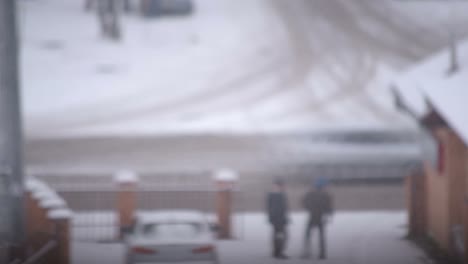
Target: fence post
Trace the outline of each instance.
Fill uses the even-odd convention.
[[[37,217],[34,222],[34,227],[36,232],[38,232],[42,233],[47,232],[48,224],[48,220],[47,215],[49,207],[50,206],[45,206],[43,201],[53,199],[62,199],[55,194],[55,193],[48,190],[41,190],[32,194],[32,195],[35,200],[37,204]]]
[[[119,237],[122,238],[124,234],[124,230],[132,226],[134,219],[134,215],[137,208],[136,197],[136,190],[139,180],[138,175],[131,171],[122,171],[115,174],[114,179],[118,187],[117,196],[117,203],[116,207],[118,216],[119,224]]]
[[[56,194],[45,186],[45,187],[41,185],[36,188],[31,189],[29,193],[30,193],[31,197],[30,201],[31,203],[27,213],[28,217],[27,225],[28,237],[28,246],[29,250],[35,251],[39,249],[48,238],[47,238],[50,233],[50,226],[48,222],[47,215],[47,209],[45,206],[41,206],[42,200],[56,199],[60,199]]]
[[[232,238],[232,229],[231,225],[232,209],[232,191],[234,186],[238,179],[237,175],[234,171],[223,169],[216,172],[214,176],[214,181],[215,179],[217,189],[216,200],[216,210],[219,228],[218,238],[223,239],[228,239]]]
[[[48,218],[51,221],[57,244],[53,256],[53,264],[71,264],[71,259],[70,238],[71,240],[70,232],[71,228],[70,228],[72,213],[69,209],[61,208],[63,209],[54,209],[48,212]]]

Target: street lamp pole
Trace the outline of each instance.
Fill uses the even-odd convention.
[[[0,201],[2,207],[7,208],[6,215],[0,216],[7,219],[0,220],[0,224],[9,225],[10,229],[6,234],[6,243],[17,246],[21,246],[24,241],[24,224],[22,164],[22,132],[20,102],[19,80],[18,43],[16,27],[16,0],[1,0],[0,3],[0,167],[2,171],[0,174],[2,187],[6,200]]]

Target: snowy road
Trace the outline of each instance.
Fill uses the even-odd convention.
[[[98,38],[94,14],[82,12],[81,1],[45,0],[40,4],[36,1],[22,1],[20,7],[20,22],[22,45],[22,80],[26,135],[30,137],[66,135],[125,135],[214,132],[231,132],[240,133],[307,130],[325,126],[344,126],[407,127],[409,122],[395,111],[387,80],[396,72],[446,45],[446,33],[449,26],[463,38],[468,32],[466,27],[468,4],[457,0],[452,10],[448,4],[426,1],[318,0],[314,1],[246,0],[196,0],[196,13],[189,18],[143,21],[134,14],[123,17],[124,40],[119,44],[105,42]]]
[[[405,214],[401,212],[362,212],[358,213],[337,213],[329,226],[329,259],[318,263],[345,264],[392,264],[396,263],[403,264],[409,264],[428,263],[424,253],[403,238],[405,234]],[[303,260],[299,258],[303,225],[306,218],[304,214],[296,214],[292,216],[292,223],[290,227],[290,242],[287,252],[291,258],[286,261],[275,260],[269,257],[269,228],[266,224],[264,215],[258,214],[250,214],[243,217],[244,225],[244,237],[238,240],[220,242],[220,256],[222,264],[254,263],[284,263],[301,264],[319,262],[315,260]],[[121,245],[111,244],[93,244],[75,243],[73,247],[73,264],[118,264],[122,264],[123,249]]]

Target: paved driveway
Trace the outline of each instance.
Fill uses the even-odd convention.
[[[270,258],[269,229],[262,214],[248,214],[238,217],[235,222],[243,224],[242,232],[237,232],[243,237],[230,241],[220,241],[220,248],[221,262],[225,264],[252,263],[315,263],[370,264],[374,263],[385,264],[397,263],[402,264],[425,263],[427,259],[419,249],[404,239],[406,215],[402,212],[344,212],[336,214],[329,225],[329,259],[324,261],[300,259],[303,226],[307,216],[303,214],[294,214],[291,218],[289,246],[286,254],[290,255],[290,260],[275,260]],[[87,263],[92,264],[118,264],[123,263],[123,247],[118,244],[97,244],[73,243],[73,264]]]

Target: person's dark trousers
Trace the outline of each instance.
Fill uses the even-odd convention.
[[[273,227],[272,242],[273,251],[272,253],[273,257],[278,258],[285,257],[284,252],[285,247],[286,245],[287,235],[287,231],[285,226],[283,225],[274,225]]]
[[[326,241],[325,228],[323,223],[314,223],[310,221],[309,222],[306,228],[305,234],[304,253],[304,257],[310,257],[311,243],[311,238],[313,234],[313,229],[317,228],[319,233],[319,258],[321,259],[325,259],[326,257],[327,250],[326,249]]]

